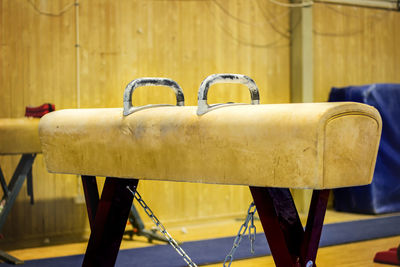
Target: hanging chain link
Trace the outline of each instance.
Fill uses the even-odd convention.
[[[253,212],[249,213],[251,214],[251,223],[249,227],[249,234],[251,253],[254,254],[254,244],[256,237],[256,228],[254,224],[254,215],[256,211],[256,208],[254,208]],[[254,201],[252,204],[254,205]]]
[[[224,267],[226,267],[226,263],[229,262],[228,267],[230,267],[232,263],[234,254],[236,250],[239,246],[244,234],[245,234],[248,228],[249,240],[250,238],[251,253],[254,254],[254,244],[256,236],[256,228],[254,224],[254,215],[256,211],[256,208],[254,202],[252,202],[249,207],[247,212],[247,216],[244,223],[241,226],[235,239],[233,243],[233,246],[228,255],[227,255],[223,264]],[[250,222],[250,227],[249,225]]]
[[[144,201],[141,196],[136,190],[135,186],[132,191],[127,185],[127,189],[132,193],[134,197],[139,203],[141,205],[145,212],[149,217],[155,224],[159,231],[163,234],[170,244],[190,267],[197,267],[197,266],[178,244],[167,231],[166,229],[154,214],[149,207]]]

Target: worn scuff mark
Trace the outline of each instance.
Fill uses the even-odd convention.
[[[274,161],[275,165],[274,163],[273,174],[273,182],[275,186],[276,184],[276,169],[279,165],[280,161],[280,156],[279,156],[276,158],[275,156]]]

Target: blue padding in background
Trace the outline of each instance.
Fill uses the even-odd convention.
[[[364,103],[375,107],[379,112],[382,118],[383,126],[382,135],[375,170],[373,181],[371,185],[358,187],[337,189],[334,190],[335,202],[335,209],[342,211],[376,214],[394,212],[400,211],[400,84],[373,84],[362,86],[351,86],[343,88],[332,88],[329,99],[330,102],[343,101],[351,101]]]

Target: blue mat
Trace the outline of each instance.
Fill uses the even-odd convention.
[[[382,118],[383,128],[372,184],[364,186],[334,189],[333,191],[335,196],[334,207],[340,211],[374,214],[400,212],[400,104],[400,84],[372,84],[361,86],[352,86],[341,88],[332,88],[330,95],[329,101],[354,101],[364,103],[375,107],[379,112]]]
[[[385,217],[372,219],[330,224],[325,225],[321,236],[320,247],[336,245],[341,244],[368,240],[392,236],[400,235],[400,215],[395,216]],[[157,245],[150,247],[121,250],[118,255],[116,266],[119,267],[133,267],[131,266],[150,267],[158,266],[169,267],[186,266],[182,259],[170,245]],[[203,265],[222,262],[232,246],[234,237],[222,238],[182,243],[182,247],[197,265]],[[255,247],[255,253],[253,256],[249,250],[250,245],[247,236],[245,236],[235,254],[235,259],[243,259],[271,255],[264,233],[258,233],[256,238]],[[62,267],[81,266],[83,259],[83,255],[72,256],[26,261],[24,267],[30,267],[35,266],[46,267]],[[0,266],[11,266],[3,262]]]

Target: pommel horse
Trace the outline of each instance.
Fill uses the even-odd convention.
[[[3,192],[3,196],[1,200],[0,221],[0,230],[1,230],[12,207],[19,193],[26,178],[27,178],[27,188],[28,194],[31,198],[31,203],[33,203],[32,166],[37,153],[41,153],[41,148],[38,131],[39,119],[37,118],[0,118],[0,155],[22,155],[20,160],[7,186],[7,184],[0,166],[0,180]],[[0,259],[10,263],[19,264],[24,262],[0,250]]]
[[[218,74],[206,78],[200,86],[198,97],[198,106],[183,106],[183,91],[175,81],[163,78],[145,78],[132,81],[124,91],[124,108],[88,109],[63,110],[50,113],[41,119],[39,129],[42,147],[47,167],[50,172],[81,175],[83,183],[91,229],[91,234],[82,266],[114,266],[133,197],[126,187],[135,187],[139,180],[149,179],[154,180],[249,186],[276,265],[280,267],[299,266],[307,267],[314,266],[330,189],[370,184],[372,179],[382,126],[379,113],[371,106],[351,102],[259,105],[259,93],[254,81],[244,75],[228,74]],[[249,87],[252,104],[233,104],[211,105],[207,104],[207,93],[211,85],[217,83],[241,83]],[[138,86],[163,85],[173,88],[177,101],[177,106],[154,105],[134,107],[131,102],[133,92]],[[302,226],[290,192],[289,188],[307,188],[314,189],[306,228]],[[100,200],[95,176],[107,176]]]

